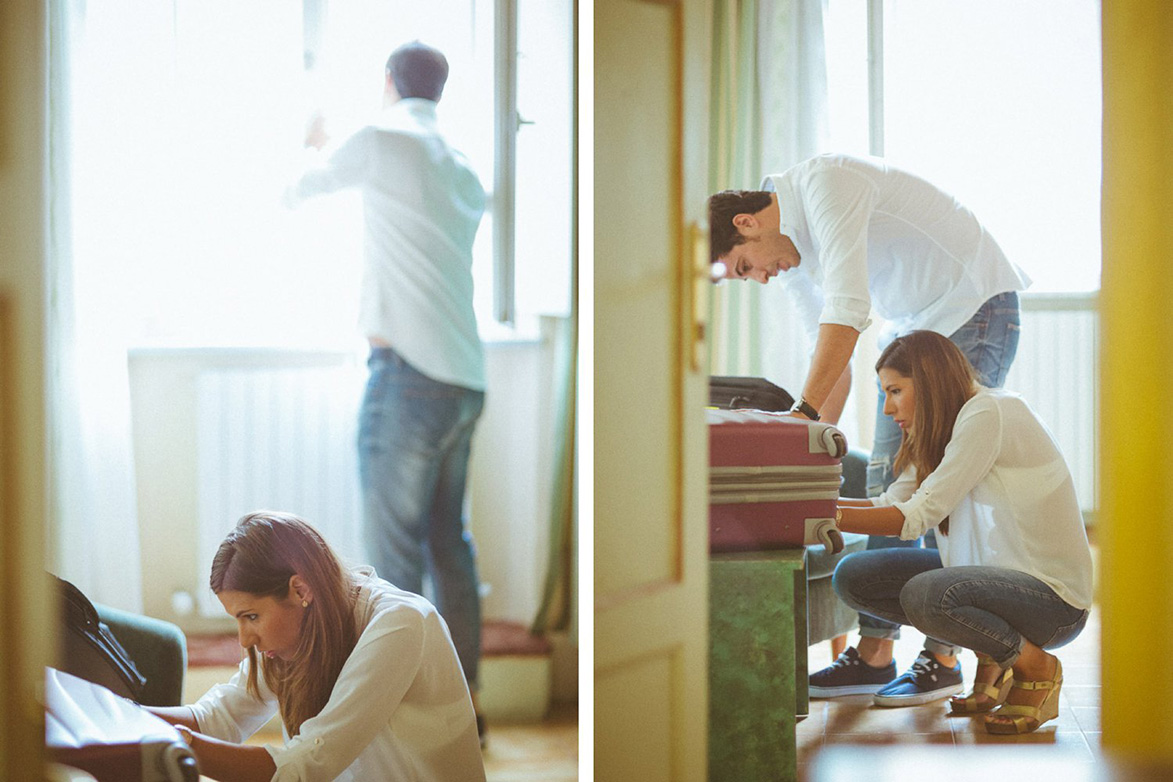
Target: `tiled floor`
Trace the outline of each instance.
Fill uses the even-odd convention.
[[[1056,652],[1063,664],[1065,681],[1060,694],[1060,716],[1032,734],[1009,737],[986,734],[980,716],[949,716],[947,702],[943,700],[921,706],[901,708],[881,708],[873,705],[870,696],[856,696],[825,700],[812,700],[810,717],[798,724],[797,731],[799,780],[810,779],[811,764],[826,747],[846,745],[866,746],[885,745],[945,745],[987,747],[1010,745],[1043,745],[1062,749],[1067,761],[1091,766],[1100,756],[1100,696],[1099,615],[1094,607],[1086,628],[1074,642]],[[897,667],[902,672],[909,666],[921,648],[923,636],[906,628],[896,647]],[[812,671],[831,662],[829,641],[810,647],[809,660]],[[975,660],[971,653],[964,653],[961,659],[967,687],[971,684]],[[857,636],[851,635],[848,643],[856,643]]]

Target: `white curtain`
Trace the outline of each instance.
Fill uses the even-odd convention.
[[[132,308],[132,287],[117,267],[84,263],[75,252],[78,222],[75,208],[74,105],[75,80],[85,65],[77,47],[83,31],[85,3],[80,0],[55,0],[50,6],[50,218],[49,395],[52,522],[50,532],[50,570],[75,584],[96,601],[135,611],[142,605],[137,514],[133,469],[127,355],[127,317]]]
[[[354,319],[333,317],[353,295],[345,263],[300,275],[291,258],[317,245],[279,203],[280,190],[297,165],[305,111],[294,90],[303,78],[299,9],[281,0],[237,4],[222,0],[53,0],[51,9],[52,258],[53,299],[50,303],[52,486],[51,570],[76,584],[94,600],[130,610],[141,610],[143,581],[135,475],[128,354],[133,347],[275,344],[281,339],[319,345],[335,334],[350,336]],[[335,257],[357,257],[357,239],[329,246]]]
[[[758,26],[758,61],[763,141],[762,148],[762,175],[778,173],[826,149],[828,131],[827,81],[824,51],[823,0],[762,0]],[[798,396],[807,373],[811,345],[793,307],[780,282],[776,281],[759,290],[762,323],[766,324],[760,345],[762,367],[765,374]]]
[[[733,162],[731,170],[753,170],[752,182],[744,174],[739,181],[713,182],[714,189],[735,188],[757,188],[763,176],[780,172],[826,149],[828,116],[822,0],[760,0],[755,8],[751,3],[740,7],[742,13],[756,13],[756,18],[748,20],[756,31],[756,123],[737,132],[758,134],[757,143],[743,145],[755,159]],[[713,313],[717,342],[714,346],[712,368],[713,374],[759,374],[777,382],[797,397],[805,378],[811,348],[781,284],[777,281],[764,287],[751,283],[723,283],[716,291]],[[719,29],[733,29],[739,20],[718,19]],[[747,73],[729,81],[748,83]],[[714,103],[723,105],[719,95]]]

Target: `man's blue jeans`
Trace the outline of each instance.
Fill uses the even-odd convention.
[[[971,319],[949,337],[966,356],[976,371],[981,384],[988,387],[1002,387],[1017,351],[1020,332],[1020,312],[1017,292],[1008,292],[993,297],[983,304]],[[869,497],[879,496],[894,480],[893,463],[901,443],[902,432],[891,417],[883,413],[884,395],[881,389],[879,394],[873,450],[868,468],[867,491]],[[861,613],[860,618],[860,636],[892,639],[899,638],[899,626]],[[867,548],[871,550],[887,548],[920,547],[920,541],[906,541],[891,536],[870,536]],[[926,546],[935,547],[935,539],[932,532],[925,536]]]
[[[463,508],[472,434],[484,404],[483,392],[438,382],[418,372],[391,348],[373,348],[368,363],[370,374],[360,414],[358,444],[366,545],[377,575],[403,589],[421,594],[425,570],[431,579],[436,607],[446,622],[470,687],[476,685],[480,653],[481,616],[474,546],[465,523]]]
[[[1045,583],[1031,575],[1013,569],[979,566],[943,567],[936,549],[895,549],[858,552],[841,560],[833,576],[833,586],[842,600],[857,610],[895,623],[912,625],[927,635],[926,650],[953,655],[960,646],[992,657],[1005,669],[1017,660],[1025,639],[1046,650],[1061,647],[1080,635],[1090,612],[1067,604]]]

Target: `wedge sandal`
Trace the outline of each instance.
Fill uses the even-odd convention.
[[[972,690],[968,695],[954,697],[950,701],[950,709],[953,714],[968,714],[988,712],[1000,705],[1005,701],[1013,683],[1013,674],[1012,669],[1008,668],[1001,671],[994,683],[979,683],[975,682]],[[996,660],[983,654],[977,654],[979,667],[990,666],[997,666]]]
[[[985,717],[985,726],[988,733],[1004,735],[1024,734],[1033,732],[1046,722],[1057,717],[1059,712],[1059,694],[1062,683],[1062,666],[1056,658],[1056,669],[1053,679],[1045,681],[1014,681],[1012,687],[1017,689],[1032,690],[1047,690],[1046,698],[1037,706],[1005,704]],[[996,716],[1009,718],[1010,722],[1005,724],[995,720]]]

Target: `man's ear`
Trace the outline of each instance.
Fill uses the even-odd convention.
[[[292,599],[308,604],[313,602],[313,597],[312,590],[306,581],[299,574],[294,574],[290,579],[289,586]]]
[[[747,213],[739,213],[732,218],[732,225],[741,231],[752,230],[758,228],[759,222],[755,215]]]

